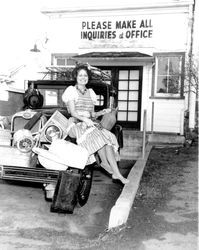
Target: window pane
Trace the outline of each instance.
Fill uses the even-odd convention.
[[[166,75],[168,71],[168,58],[166,57],[159,57],[158,60],[158,75]]]
[[[118,106],[119,110],[127,110],[127,102],[122,101],[118,101]]]
[[[128,70],[120,70],[119,73],[119,79],[128,79]]]
[[[131,121],[137,121],[137,116],[138,118],[137,112],[128,112],[128,119],[126,120]]]
[[[119,81],[119,88],[117,89],[122,90],[128,90],[128,81]]]
[[[49,106],[47,105],[51,106],[52,105],[57,106],[58,104],[58,90],[52,90],[48,89],[50,90],[42,90],[41,93],[44,97],[44,105]]]
[[[160,76],[158,77],[157,86],[157,93],[170,93],[175,94],[180,92],[179,82],[180,80],[179,76],[174,76],[166,77]]]
[[[138,90],[139,88],[139,81],[130,81],[129,84],[129,90]]]
[[[130,77],[131,81],[132,79],[137,80],[139,79],[139,70],[130,70]]]
[[[179,77],[177,76],[170,76],[168,80],[168,93],[176,94],[179,93],[180,89],[179,88]]]
[[[158,62],[156,66],[158,67],[156,70],[157,74],[156,83],[156,93],[175,94],[176,94],[180,93],[181,81],[181,70],[182,60],[182,56],[162,56],[158,57]]]
[[[129,92],[125,91],[119,91],[118,95],[118,99],[121,100],[127,100],[127,93]]]
[[[135,111],[139,110],[138,109],[138,102],[129,102],[128,105],[128,110]]]
[[[138,100],[138,91],[129,91],[129,100]]]
[[[179,75],[181,66],[181,58],[179,57],[170,57],[169,60],[169,72],[170,76],[172,74],[173,76],[173,74],[177,75],[175,74]]]
[[[57,65],[60,66],[65,66],[66,65],[65,61],[67,60],[61,58],[57,58]]]
[[[97,95],[97,100],[96,105],[101,106],[105,105],[104,104],[104,96],[102,95]]]
[[[131,69],[127,70],[123,69],[125,70],[119,70],[118,92],[118,109],[119,109],[117,118],[119,121],[136,122],[137,122],[138,116],[138,107],[139,89],[140,81],[139,83],[140,77],[140,70],[135,70]]]
[[[166,81],[165,76],[158,76],[157,79],[157,93],[167,93],[167,79]]]
[[[118,114],[117,119],[121,121],[126,121],[127,116],[127,112],[124,112],[118,111]]]

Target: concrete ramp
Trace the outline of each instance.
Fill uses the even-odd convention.
[[[126,184],[123,189],[122,192],[114,205],[111,210],[109,220],[108,229],[114,228],[126,223],[133,203],[137,192],[142,175],[149,155],[151,151],[152,147],[151,145],[147,145],[146,150],[145,156],[143,159],[141,158],[138,159],[128,175],[129,183]]]

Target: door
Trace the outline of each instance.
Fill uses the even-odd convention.
[[[118,123],[127,128],[140,129],[141,113],[141,103],[142,83],[142,79],[143,67],[138,66],[136,67],[119,67],[103,68],[101,69],[107,72],[111,72],[112,78],[112,82],[113,86],[117,88],[118,92],[117,101],[116,99],[118,110],[118,115],[117,117]]]

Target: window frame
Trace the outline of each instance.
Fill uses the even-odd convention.
[[[155,53],[153,54],[154,58],[153,70],[152,78],[152,91],[151,96],[152,98],[175,99],[180,99],[184,98],[184,83],[185,57],[185,52],[166,52],[164,53]],[[157,64],[158,57],[163,57],[167,58],[172,57],[176,57],[181,57],[181,71],[179,75],[180,77],[180,89],[179,93],[157,93],[157,83],[158,73],[157,75],[158,69],[158,62]]]
[[[76,53],[52,53],[51,56],[51,65],[56,66],[61,66],[63,67],[69,65],[75,65],[75,60],[71,58],[76,55],[78,54]],[[65,60],[65,65],[59,65],[57,64],[57,60],[61,59],[59,60]]]

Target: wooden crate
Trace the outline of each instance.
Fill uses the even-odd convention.
[[[4,146],[0,145],[0,165],[14,166],[23,167],[30,167],[30,162],[31,152],[27,153],[20,152],[16,147]]]

